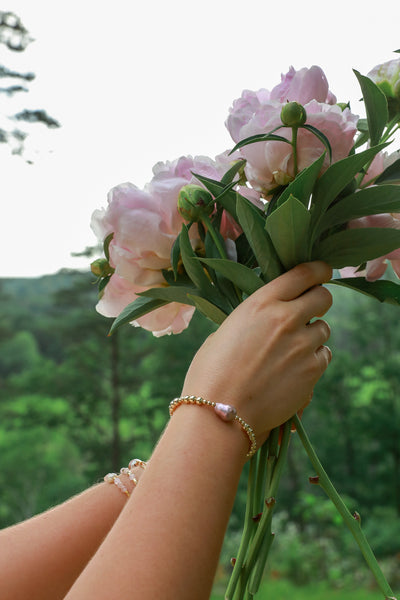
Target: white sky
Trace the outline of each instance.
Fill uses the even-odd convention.
[[[15,96],[12,105],[0,97],[2,114],[12,114],[20,108],[43,108],[62,123],[62,129],[32,135],[28,140],[27,155],[36,162],[30,166],[0,145],[0,192],[2,213],[0,244],[1,262],[0,277],[34,276],[54,272],[63,267],[84,267],[89,261],[70,257],[70,253],[97,243],[89,227],[92,210],[106,205],[107,190],[120,182],[131,181],[140,187],[152,177],[152,164],[184,155],[204,154],[213,157],[233,145],[224,125],[230,104],[245,89],[272,88],[291,64],[297,69],[317,63],[325,70],[331,89],[341,101],[351,100],[354,113],[360,113],[359,91],[352,67],[366,74],[375,64],[395,58],[392,51],[400,47],[400,4],[398,0],[331,2],[287,0],[272,2],[265,0],[204,0],[198,3],[187,0],[57,0],[7,0],[1,10],[11,10],[19,15],[35,40],[21,56],[0,49],[0,64],[36,72],[36,78],[28,93]]]

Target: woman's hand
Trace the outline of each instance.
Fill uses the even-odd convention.
[[[182,394],[201,396],[206,399],[234,405],[239,415],[252,426],[259,440],[263,442],[270,430],[284,422],[309,402],[315,384],[327,367],[331,359],[331,352],[325,345],[331,333],[328,324],[322,320],[310,321],[325,314],[332,304],[332,297],[329,291],[320,285],[331,278],[331,267],[318,261],[300,265],[261,288],[233,311],[216,332],[209,337],[197,353],[187,373]]]

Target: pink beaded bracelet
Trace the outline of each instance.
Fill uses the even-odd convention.
[[[212,401],[206,400],[201,397],[188,395],[182,397],[176,398],[169,403],[169,413],[171,417],[175,410],[182,404],[208,406],[212,407],[219,418],[226,422],[230,422],[237,421],[249,440],[249,450],[247,454],[249,458],[253,456],[257,450],[256,438],[253,430],[242,418],[238,416],[235,408],[228,404],[217,403]]]

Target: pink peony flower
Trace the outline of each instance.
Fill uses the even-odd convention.
[[[280,113],[283,105],[288,100],[302,102],[307,113],[307,123],[321,130],[329,140],[332,147],[332,158],[334,162],[346,157],[352,147],[358,118],[347,108],[342,111],[337,105],[331,105],[335,98],[329,91],[325,75],[318,66],[296,72],[292,67],[280,84],[269,93],[266,89],[256,92],[244,91],[240,99],[235,101],[226,122],[227,127],[233,139],[236,143],[255,134],[266,133],[281,125]],[[289,183],[294,177],[293,155],[291,146],[283,142],[270,141],[252,144],[241,149],[239,154],[247,160],[246,174],[252,186],[266,197],[275,186]],[[298,169],[302,170],[318,158],[325,149],[322,143],[309,131],[300,128],[298,132]],[[276,133],[290,141],[292,133],[290,129],[284,127]],[[324,170],[329,164],[329,160],[326,156]]]
[[[133,326],[140,327],[153,332],[154,337],[159,337],[164,335],[173,333],[177,334],[182,332],[189,324],[195,309],[191,306],[178,303],[169,303],[131,323]],[[114,273],[105,289],[103,294],[96,307],[99,313],[107,317],[115,317],[129,304],[137,298],[137,294],[148,289],[149,286],[139,286],[120,276]],[[149,287],[157,287],[157,285],[153,285]]]
[[[173,162],[157,163],[153,169],[154,177],[142,190],[130,183],[124,183],[113,188],[108,195],[108,208],[94,211],[92,218],[92,228],[101,242],[108,234],[114,233],[109,249],[111,265],[115,270],[97,306],[97,310],[102,314],[109,317],[117,317],[126,306],[137,298],[136,294],[153,287],[159,287],[167,285],[161,271],[171,267],[170,257],[172,246],[180,231],[184,221],[177,209],[177,203],[179,192],[183,186],[198,181],[192,176],[192,171],[211,178],[219,180],[227,169],[225,161],[216,162],[206,157],[194,157],[180,157]],[[171,303],[140,318],[133,324],[138,325],[153,332],[157,336],[172,333],[179,333],[187,327],[194,311],[193,307],[177,303]],[[240,229],[229,215],[223,215],[223,222],[221,232],[226,241],[228,254],[232,258],[235,248],[232,241],[241,233]],[[193,225],[189,232],[193,247],[200,243],[197,227]]]
[[[281,74],[281,83],[274,87],[270,95],[270,100],[276,100],[282,103],[289,101],[296,101],[303,105],[313,100],[324,103],[332,104],[336,104],[336,98],[329,90],[328,82],[322,69],[315,65],[310,68],[303,68],[297,71],[291,66],[286,74]]]
[[[381,174],[386,167],[385,163],[387,159],[387,153],[379,152],[374,158],[365,175],[362,182],[363,187],[373,184],[375,179]]]

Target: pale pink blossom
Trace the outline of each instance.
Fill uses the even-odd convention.
[[[374,183],[374,181],[383,171],[386,167],[385,165],[385,161],[387,157],[387,153],[381,152],[375,156],[364,177],[362,183],[362,187],[367,186]]]
[[[303,68],[297,71],[291,66],[286,74],[281,74],[281,83],[273,88],[270,95],[270,100],[276,100],[282,103],[294,101],[304,105],[313,100],[324,103],[332,104],[336,104],[336,97],[330,92],[328,82],[323,71],[319,66],[314,65],[310,68]]]
[[[177,208],[178,195],[182,187],[190,183],[198,182],[193,176],[192,172],[219,180],[227,169],[224,165],[205,157],[189,157],[180,158],[174,161],[156,164],[153,170],[153,178],[142,190],[130,183],[124,183],[113,188],[108,194],[108,207],[94,212],[92,219],[92,227],[99,240],[103,241],[110,232],[114,234],[109,247],[110,264],[115,270],[109,281],[97,306],[98,311],[105,316],[116,317],[126,306],[137,298],[137,294],[153,287],[159,287],[167,285],[161,270],[171,268],[171,250],[184,222]],[[168,333],[179,333],[187,326],[194,311],[194,307],[178,303],[170,303],[137,320],[136,324],[153,332],[156,336]],[[229,215],[223,215],[223,224],[221,232],[226,241],[228,254],[233,258],[235,249],[233,241],[242,231]],[[197,226],[193,225],[190,229],[189,234],[193,248],[200,244]]]
[[[247,160],[246,174],[251,185],[266,197],[275,186],[289,183],[295,177],[292,146],[282,141],[270,141],[260,142],[246,146],[240,150],[240,154]],[[266,133],[281,125],[280,114],[283,104],[275,100],[270,100],[267,93],[246,91],[240,100],[234,102],[226,124],[233,138],[236,143],[255,134]],[[354,142],[358,117],[347,108],[342,111],[338,106],[311,100],[304,105],[307,115],[307,124],[314,126],[325,134],[332,146],[332,161],[335,162],[347,156]],[[316,160],[326,149],[315,135],[304,129],[299,129],[297,142],[298,160],[298,169],[302,170]],[[292,133],[290,128],[278,129],[277,134],[290,140]],[[329,159],[326,155],[323,170],[329,166]]]
[[[155,337],[159,337],[168,334],[173,333],[177,334],[182,332],[189,324],[194,312],[194,307],[177,303],[170,303],[153,311],[131,323],[132,325],[141,327],[152,332]],[[114,273],[106,287],[103,294],[96,307],[99,313],[107,317],[115,317],[120,314],[125,307],[136,299],[138,293],[145,291],[149,287],[135,285],[130,281]],[[150,287],[159,287],[156,285]]]

